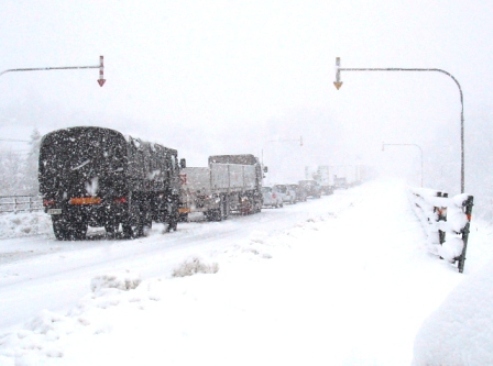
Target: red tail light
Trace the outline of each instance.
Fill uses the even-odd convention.
[[[56,205],[54,204],[56,203],[55,200],[43,200],[43,205],[44,207]]]
[[[119,204],[127,203],[127,198],[125,197],[117,197],[119,198],[115,198],[114,201],[116,203],[121,203]]]

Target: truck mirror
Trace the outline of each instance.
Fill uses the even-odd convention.
[[[180,159],[180,168],[186,168],[186,160],[187,159],[184,158]]]
[[[263,168],[264,173],[267,173],[268,172],[268,168],[269,167],[265,166]]]

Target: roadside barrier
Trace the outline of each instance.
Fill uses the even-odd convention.
[[[41,197],[33,196],[0,196],[0,213],[15,212],[30,212],[43,210],[43,205]]]
[[[430,252],[451,263],[457,263],[459,272],[463,274],[468,242],[473,202],[473,196],[466,194],[460,194],[449,198],[447,193],[431,189],[419,188],[410,188],[410,195],[413,208],[418,218],[422,224],[428,238],[428,247]]]

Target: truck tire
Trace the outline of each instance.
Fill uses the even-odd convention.
[[[82,240],[86,238],[86,236],[88,228],[88,223],[86,222],[75,222],[73,225],[73,238],[76,240]]]
[[[227,198],[227,196],[221,196],[220,198],[219,207],[218,209],[210,210],[206,213],[206,217],[208,221],[222,222],[220,221],[225,220],[229,217],[229,202]]]
[[[179,218],[179,217],[178,213],[175,214],[169,217],[168,222],[167,221],[165,232],[168,233],[172,231],[177,231],[177,226]]]
[[[116,225],[112,224],[106,224],[105,227],[104,225],[107,236],[107,237],[112,238],[116,237],[118,233],[119,228],[119,224]]]
[[[178,221],[176,220],[175,220],[167,223],[166,227],[165,232],[168,233],[172,231],[177,231],[177,225]]]
[[[129,239],[133,239],[141,237],[144,235],[144,230],[143,213],[141,210],[140,203],[134,201],[131,203],[130,208],[125,221],[122,225],[122,229],[124,237]]]
[[[116,236],[118,232],[120,223],[118,219],[113,217],[110,217],[104,224],[105,229],[108,237],[112,238],[116,237]]]
[[[222,221],[222,217],[221,210],[219,207],[219,209],[211,210],[206,213],[206,217],[208,221],[213,221],[218,222]]]
[[[166,220],[166,227],[164,231],[166,233],[173,231],[177,231],[177,225],[179,220],[181,216],[179,213],[178,208],[178,197],[173,197],[172,201],[168,207],[169,212],[167,213]]]
[[[229,218],[230,214],[230,204],[229,197],[228,195],[224,195],[221,199],[221,215],[223,220],[227,220]]]
[[[142,236],[148,236],[152,228],[153,220],[153,213],[151,204],[147,201],[142,203],[141,207],[141,211],[142,223],[143,227]]]
[[[67,223],[65,219],[64,218],[60,218],[57,216],[53,215],[52,218],[52,222],[54,234],[57,240],[66,240],[70,237],[69,232],[70,227],[67,227]]]
[[[57,240],[81,240],[85,239],[87,233],[88,225],[85,221],[80,222],[70,221],[67,219],[62,217],[60,218],[52,216],[52,220],[54,233]]]

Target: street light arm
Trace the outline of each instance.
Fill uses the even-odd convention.
[[[340,67],[340,58],[336,56],[336,80],[334,84],[338,90],[339,90],[342,85],[342,81],[340,79],[340,72],[343,71],[399,71],[424,72],[439,72],[444,74],[450,77],[455,83],[459,89],[461,106],[461,124],[460,128],[461,142],[461,184],[461,193],[464,193],[465,189],[465,156],[464,147],[465,143],[464,134],[464,101],[462,89],[460,84],[456,78],[450,73],[442,69],[436,68],[344,68]]]
[[[101,66],[97,65],[95,66],[77,66],[59,67],[55,67],[35,68],[28,68],[8,69],[1,72],[0,71],[0,76],[1,76],[6,73],[11,72],[16,72],[37,71],[43,71],[58,70],[79,69],[89,69],[98,68]]]
[[[100,64],[91,66],[74,66],[52,67],[48,67],[26,68],[20,68],[10,69],[4,70],[0,72],[0,76],[10,72],[17,72],[40,71],[63,70],[91,69],[98,68],[99,70],[99,77],[98,82],[101,87],[103,86],[106,80],[104,77],[104,56],[100,55]]]
[[[340,79],[340,71],[381,71],[402,71],[425,72],[439,72],[444,74],[450,77],[456,84],[459,90],[462,109],[462,115],[463,113],[463,94],[461,86],[457,79],[450,73],[442,69],[436,68],[346,68],[338,67],[336,71],[339,75],[338,79]]]

